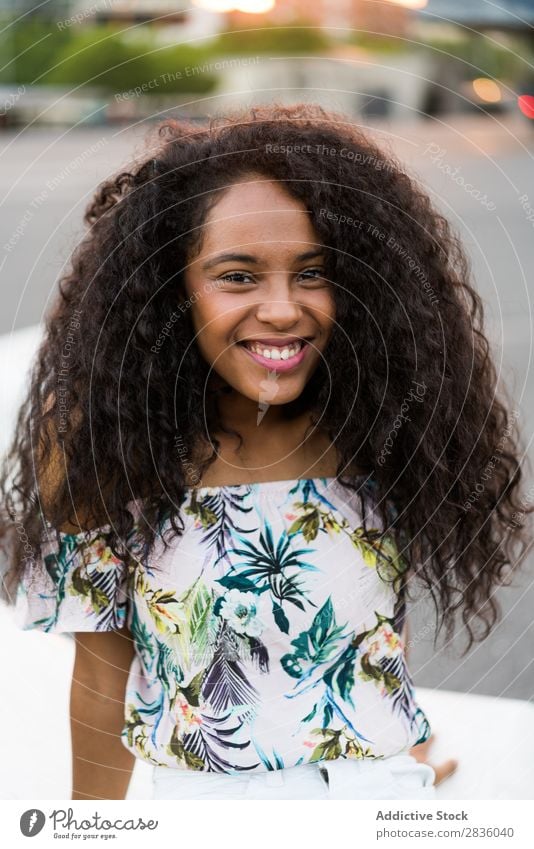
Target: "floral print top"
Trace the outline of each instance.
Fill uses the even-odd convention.
[[[404,661],[402,638],[406,563],[387,534],[381,537],[372,479],[362,480],[366,524],[372,540],[363,540],[360,495],[333,478],[324,477],[187,489],[181,508],[185,527],[165,551],[161,538],[167,522],[161,521],[155,549],[148,558],[132,543],[127,563],[114,557],[106,542],[110,525],[83,534],[59,533],[59,542],[47,542],[36,584],[22,580],[17,591],[15,621],[22,629],[37,628],[47,632],[107,631],[128,625],[136,648],[128,679],[122,742],[134,755],[156,766],[218,772],[265,771],[336,758],[386,758],[430,737],[430,724],[415,700],[413,683]]]

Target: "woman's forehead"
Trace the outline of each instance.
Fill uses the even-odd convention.
[[[290,196],[277,184],[249,185],[233,186],[210,211],[203,226],[203,247],[200,255],[215,254],[230,247],[247,254],[257,251],[264,253],[276,252],[295,255],[306,250],[302,245],[317,244],[317,236],[309,213],[301,202]]]

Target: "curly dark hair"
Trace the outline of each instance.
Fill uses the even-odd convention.
[[[326,275],[335,285],[336,320],[322,359],[298,401],[320,420],[338,449],[338,479],[356,489],[357,481],[345,472],[355,460],[374,477],[377,503],[387,532],[394,535],[412,575],[420,580],[434,601],[437,623],[451,636],[459,609],[471,644],[487,635],[500,615],[494,587],[506,583],[529,549],[525,520],[532,509],[520,493],[521,467],[516,414],[500,389],[484,330],[482,302],[469,281],[471,270],[460,241],[419,184],[390,152],[382,149],[345,115],[304,104],[253,108],[197,124],[167,118],[156,125],[151,154],[100,184],[84,215],[88,231],[73,253],[71,269],[60,281],[58,298],[50,312],[12,445],[2,470],[3,512],[0,539],[9,543],[10,570],[5,577],[3,597],[10,599],[29,555],[38,562],[44,533],[70,522],[88,528],[108,521],[112,551],[124,559],[135,521],[130,504],[142,500],[142,517],[137,524],[145,552],[150,552],[165,516],[172,536],[184,530],[179,511],[186,492],[186,474],[177,458],[177,440],[192,446],[223,426],[217,415],[217,392],[206,392],[209,367],[196,348],[189,309],[176,313],[185,269],[201,243],[205,215],[229,186],[251,173],[276,181],[304,205],[326,254]],[[40,474],[55,456],[63,469],[45,512]],[[202,470],[216,458],[219,442],[211,436],[213,450]]]

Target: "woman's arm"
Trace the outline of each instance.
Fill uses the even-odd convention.
[[[79,632],[75,633],[76,649],[70,698],[70,720],[72,747],[72,799],[125,799],[136,757],[125,748],[120,736],[124,723],[124,703],[127,678],[134,652],[131,634],[126,628],[119,631],[97,632]]]
[[[128,674],[134,655],[134,646],[131,633],[126,628],[115,631],[75,631],[75,657],[70,694],[70,724],[72,748],[72,799],[125,799],[136,757],[126,749],[121,739],[121,732],[124,725],[124,703]],[[66,460],[58,438],[55,419],[46,421],[46,432],[50,450],[45,462],[43,455],[39,455],[37,464],[41,506],[46,517],[52,509],[67,472]],[[84,505],[78,505],[75,514],[78,526],[66,521],[57,524],[58,530],[67,533],[76,533],[91,526]],[[71,412],[71,424],[76,425],[80,420],[80,414],[75,407]],[[49,395],[44,406],[45,412],[51,408],[54,398]]]

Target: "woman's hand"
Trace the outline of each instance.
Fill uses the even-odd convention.
[[[436,766],[428,762],[428,753],[435,738],[435,734],[431,734],[429,738],[424,742],[412,747],[408,752],[419,762],[426,763],[434,769],[436,775],[435,784],[436,786],[455,772],[458,766],[458,760],[451,758]]]

